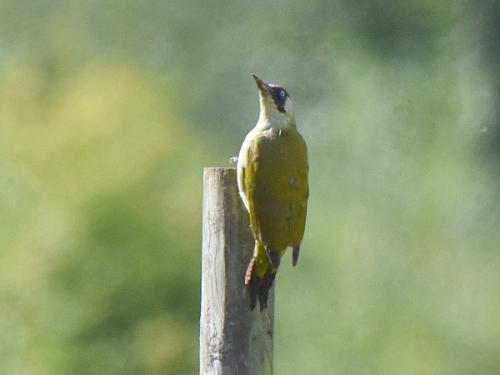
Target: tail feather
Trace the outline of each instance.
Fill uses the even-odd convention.
[[[261,283],[261,287],[259,291],[259,297],[260,311],[262,311],[266,308],[268,307],[267,301],[268,302],[269,291],[273,284],[276,275],[276,271],[274,271],[265,275],[265,276]]]
[[[268,307],[268,301],[269,291],[271,288],[276,275],[276,270],[265,274],[262,278],[256,275],[255,268],[252,273],[251,281],[249,285],[250,293],[250,308],[252,311],[255,309],[258,299],[261,311]]]
[[[276,271],[279,267],[281,259],[281,255],[279,251],[274,250],[266,246],[265,249],[266,254],[268,258],[269,262]]]
[[[292,261],[292,265],[295,267],[298,261],[300,249],[300,245],[296,246],[293,247]]]

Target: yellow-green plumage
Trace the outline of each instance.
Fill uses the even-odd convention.
[[[307,206],[308,189],[307,174],[307,155],[305,142],[295,129],[291,128],[285,131],[270,130],[256,135],[250,145],[248,152],[247,165],[245,169],[245,189],[249,204],[249,209],[251,228],[255,239],[273,251],[284,252],[287,247],[300,245],[304,231]],[[257,266],[257,273],[260,278],[266,270],[262,267]]]
[[[304,233],[308,194],[308,168],[306,144],[296,129],[292,103],[284,89],[277,85],[265,83],[254,75],[259,90],[260,106],[260,116],[256,126],[245,138],[238,157],[238,186],[241,198],[249,213],[251,230],[255,241],[254,255],[248,267],[244,283],[250,285],[250,307],[254,308],[258,296],[261,310],[267,306],[268,293],[273,283],[282,256],[288,247],[293,247],[292,263],[296,265],[300,245]]]

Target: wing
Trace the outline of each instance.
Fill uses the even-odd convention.
[[[245,178],[248,161],[248,156],[250,147],[255,136],[255,130],[253,130],[249,133],[248,133],[242,145],[238,156],[237,173],[237,181],[239,193],[245,207],[249,212],[249,204],[247,195],[246,190]]]
[[[308,188],[308,175],[307,152],[305,142],[297,131],[293,130],[280,132],[268,131],[255,135],[249,144],[244,179],[245,190],[248,201],[251,227],[255,238],[259,240],[274,250],[283,250],[290,246],[300,245],[304,231],[307,208]]]

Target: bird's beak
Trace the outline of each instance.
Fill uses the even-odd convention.
[[[254,74],[252,74],[252,76],[256,82],[256,83],[261,94],[261,95],[265,96],[269,94],[270,92],[270,87],[258,77]]]

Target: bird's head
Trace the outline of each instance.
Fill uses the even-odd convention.
[[[256,82],[259,91],[260,105],[260,121],[268,122],[273,124],[277,124],[283,126],[295,126],[295,120],[292,102],[286,90],[281,86],[271,83],[265,83],[253,73],[252,76]]]

